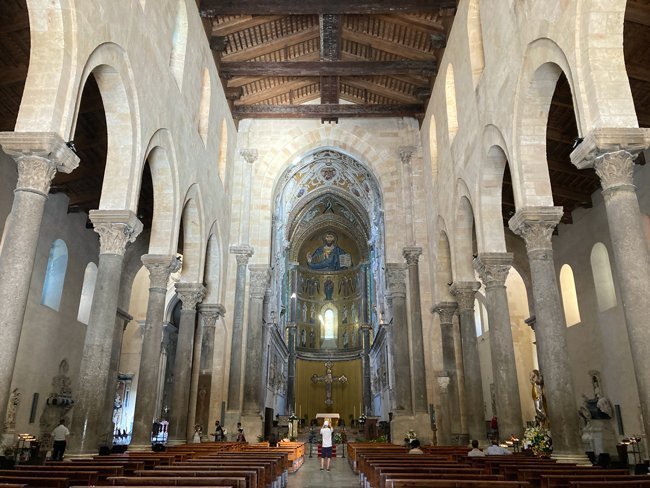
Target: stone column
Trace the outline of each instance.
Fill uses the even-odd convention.
[[[363,410],[359,414],[363,413],[368,414],[372,406],[371,376],[370,355],[370,337],[371,325],[366,323],[365,323],[360,326],[362,338],[362,371],[363,375],[362,380]]]
[[[485,286],[487,309],[490,327],[489,331],[493,378],[496,394],[496,406],[499,430],[503,437],[513,434],[518,438],[522,438],[523,430],[522,416],[514,349],[505,282],[512,262],[512,253],[481,253],[474,261],[474,266]]]
[[[441,375],[446,378],[446,384],[445,389],[446,401],[441,403],[442,411],[436,416],[443,421],[450,430],[446,432],[441,440],[444,443],[451,443],[451,433],[457,433],[462,432],[462,427],[460,410],[459,395],[455,349],[453,317],[457,311],[458,306],[456,302],[440,302],[432,308],[432,313],[437,313],[440,319],[442,354],[444,374]]]
[[[248,164],[245,165],[242,186],[242,192],[243,198],[240,216],[240,238],[239,242],[244,243],[249,243],[250,219],[250,207],[252,184],[252,173],[253,163],[258,159],[258,153],[257,149],[252,149],[248,148],[239,150],[241,155]]]
[[[477,282],[454,282],[450,287],[450,293],[456,297],[458,303],[464,376],[464,402],[467,415],[467,428],[471,439],[481,440],[486,438],[486,430],[480,359],[478,353],[474,308],[475,295],[481,284]]]
[[[295,391],[295,379],[296,357],[296,325],[293,321],[287,324],[288,340],[288,356],[287,379],[287,400],[288,410],[292,413],[294,413],[296,400]]]
[[[650,314],[650,302],[647,296],[647,286],[650,269],[648,262],[648,254],[638,201],[633,182],[633,161],[641,150],[647,149],[650,144],[650,131],[643,129],[594,129],[571,155],[572,162],[580,169],[593,166],[600,179],[604,198],[624,316],[628,333],[646,436],[650,436],[650,336],[648,332],[648,318]]]
[[[3,132],[0,135],[0,144],[3,150],[16,161],[18,169],[18,178],[11,211],[6,221],[4,242],[0,259],[0,294],[3,298],[2,331],[2,341],[0,341],[0,418],[4,420],[11,393],[11,384],[27,301],[44,209],[52,180],[58,171],[66,173],[72,172],[78,165],[79,159],[66,145],[64,141],[55,133],[25,133]]]
[[[422,325],[418,260],[422,252],[422,247],[405,247],[402,251],[407,263],[409,287],[408,285],[410,310],[412,356],[413,368],[413,400],[415,412],[428,412],[428,407],[426,383],[426,367],[424,357],[424,351]]]
[[[404,205],[405,228],[406,232],[405,239],[407,243],[415,243],[415,232],[412,212],[410,211],[413,207],[413,183],[411,161],[416,148],[413,146],[403,146],[398,148],[399,157],[402,164],[403,173],[402,184],[402,189]]]
[[[264,399],[262,393],[265,389],[262,380],[263,367],[262,360],[264,354],[263,347],[263,301],[270,277],[270,268],[266,265],[250,265],[250,290],[246,354],[244,384],[243,411],[250,414],[258,414],[262,411]]]
[[[437,437],[440,445],[452,445],[452,429],[450,412],[452,411],[451,400],[452,393],[450,392],[451,378],[445,374],[447,372],[440,372],[437,378],[438,389],[440,396],[440,401],[441,411],[436,416]]]
[[[231,350],[230,367],[227,410],[238,412],[241,410],[241,395],[240,395],[242,376],[242,345],[244,313],[246,278],[246,274],[248,261],[253,254],[253,248],[249,246],[232,246],[229,251],[237,256],[237,267],[234,310],[233,313],[233,326],[231,344]]]
[[[192,378],[194,339],[196,331],[196,308],[205,295],[205,287],[200,283],[194,283],[178,282],[176,286],[176,291],[182,303],[176,352],[174,363],[174,374],[169,439],[178,442],[185,442],[187,434],[187,420],[189,416],[190,404],[190,391]]]
[[[544,379],[550,425],[553,441],[554,455],[567,456],[575,455],[583,451],[578,426],[577,410],[566,339],[566,324],[557,283],[551,240],[551,235],[560,220],[563,213],[562,207],[527,207],[518,210],[509,222],[509,228],[525,240],[530,266],[536,317],[535,329],[539,363]]]
[[[89,216],[100,239],[100,252],[97,276],[80,368],[78,401],[75,405],[71,433],[71,451],[83,453],[96,451],[99,445],[112,442],[112,419],[98,415],[104,404],[107,387],[118,297],[123,265],[123,258],[127,243],[133,242],[142,229],[142,225],[133,212],[126,210],[92,210]]]
[[[411,385],[411,374],[409,356],[409,349],[408,326],[406,306],[405,266],[401,264],[389,263],[386,265],[387,297],[390,307],[392,316],[391,337],[391,342],[394,370],[394,376],[397,380],[393,390],[393,405],[396,412],[408,415],[412,414]]]
[[[162,352],[163,324],[167,286],[170,275],[180,269],[180,262],[175,255],[162,255],[148,254],[141,257],[142,262],[149,272],[150,282],[146,318],[143,337],[142,348],[138,377],[138,389],[135,406],[132,439],[132,445],[145,446],[150,445],[152,425],[158,414],[156,397],[158,391],[151,386],[159,384],[159,375],[164,375],[164,371],[159,371],[160,357]]]
[[[214,365],[214,346],[217,321],[225,315],[225,307],[221,304],[205,304],[203,303],[198,306],[199,312],[199,317],[202,322],[203,330],[200,360],[199,379],[199,393],[203,387],[206,392],[205,398],[197,401],[197,405],[195,422],[203,426],[207,429],[206,433],[210,433],[211,426],[210,421],[211,416],[216,415],[216,411],[217,405],[212,405],[213,401],[211,401],[213,385],[215,381],[213,369]],[[223,355],[223,343],[221,350]]]

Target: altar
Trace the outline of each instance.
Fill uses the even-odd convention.
[[[319,419],[319,424],[322,425],[322,422],[320,422],[320,418],[321,419],[329,421],[331,426],[335,428],[335,426],[333,422],[335,419],[338,426],[338,421],[340,418],[340,414],[338,413],[317,413],[315,417],[318,421]]]

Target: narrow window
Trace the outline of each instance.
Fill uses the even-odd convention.
[[[62,239],[58,239],[53,242],[50,250],[46,272],[42,292],[41,304],[58,311],[60,306],[68,259],[68,251],[65,243]]]

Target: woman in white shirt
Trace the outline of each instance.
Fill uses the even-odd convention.
[[[329,425],[329,421],[325,421],[321,430],[320,431],[322,438],[321,463],[321,470],[323,470],[326,464],[327,471],[330,471],[330,467],[332,454],[332,429]],[[325,459],[328,461],[325,464]]]

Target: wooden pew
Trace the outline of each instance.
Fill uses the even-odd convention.
[[[527,481],[534,485],[539,486],[541,483],[541,477],[545,475],[549,476],[551,475],[569,477],[573,476],[590,475],[602,476],[611,475],[617,476],[624,475],[629,475],[628,469],[605,469],[594,467],[585,467],[575,466],[564,469],[559,466],[554,466],[553,468],[549,467],[532,469],[522,469],[517,472],[518,481]],[[507,474],[505,479],[508,480]]]
[[[531,486],[529,483],[517,481],[494,481],[472,480],[420,480],[394,479],[388,483],[387,488],[522,488]]]
[[[572,482],[587,482],[600,481],[607,482],[611,486],[617,486],[620,482],[637,481],[642,478],[650,483],[650,478],[627,474],[627,475],[588,474],[573,475],[569,476],[563,475],[550,475],[542,474],[540,486],[544,488],[566,488],[572,486]]]
[[[141,470],[145,469],[145,461],[131,460],[133,459],[125,460],[112,458],[105,456],[105,459],[79,458],[75,458],[71,460],[59,461],[46,461],[46,465],[63,466],[78,466],[85,467],[89,465],[103,465],[122,466],[124,475],[132,475],[137,470]]]
[[[94,486],[98,484],[99,473],[95,471],[66,471],[56,470],[52,471],[48,470],[36,469],[34,470],[19,470],[20,476],[23,476],[33,478],[65,478],[71,484],[82,484],[86,486]],[[18,472],[15,470],[0,470],[0,476],[15,476]]]
[[[197,485],[210,486],[229,486],[235,488],[247,488],[246,477],[225,476],[213,477],[152,477],[142,476],[144,477],[120,477],[110,478],[109,481],[113,486],[193,486]]]
[[[35,477],[21,476],[19,472],[15,472],[15,475],[9,476],[0,476],[0,483],[21,484],[27,487],[41,487],[64,488],[68,488],[69,484],[68,480],[64,478],[52,477],[45,478],[39,477]]]
[[[43,466],[23,465],[19,465],[15,468],[17,472],[24,471],[36,471],[38,470],[52,472],[67,472],[71,471],[84,472],[97,472],[99,481],[105,480],[111,476],[120,476],[124,475],[123,467],[115,465],[99,465],[93,464],[91,465],[76,466],[70,465],[47,465]]]
[[[250,469],[226,468],[218,468],[213,470],[173,470],[169,469],[161,470],[148,470],[136,472],[136,476],[151,477],[203,477],[207,478],[214,477],[246,477],[246,488],[264,488],[263,481],[258,476],[258,470]]]
[[[496,481],[505,481],[502,475],[469,474],[463,473],[452,474],[448,473],[410,473],[406,474],[402,473],[382,473],[380,479],[380,486],[385,487],[389,486],[389,481],[398,479],[402,480],[406,479],[416,481],[425,480],[423,481],[434,480],[473,480]]]
[[[631,481],[619,481],[613,484],[609,481],[598,481],[578,480],[569,482],[571,487],[580,488],[645,488],[650,487],[650,479],[639,476],[636,476],[640,479]]]

